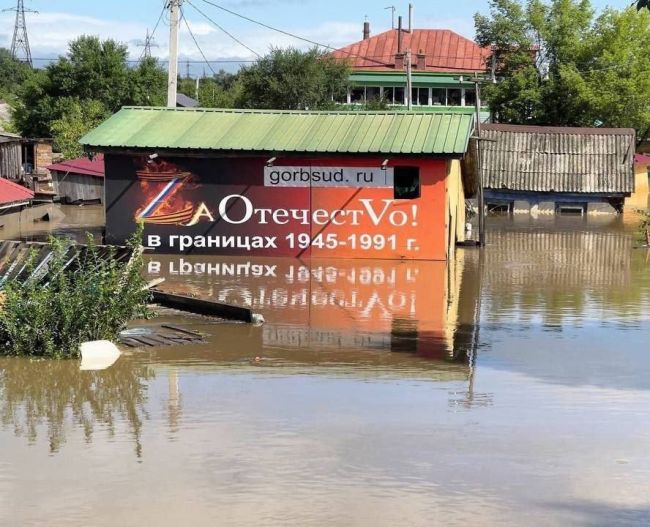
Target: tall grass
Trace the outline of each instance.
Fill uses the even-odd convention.
[[[128,242],[135,255],[129,262],[117,262],[111,255],[102,257],[91,236],[88,237],[87,250],[82,251],[73,265],[67,266],[69,259],[69,244],[53,237],[49,242],[52,253],[47,275],[43,278],[34,277],[26,280],[10,280],[5,286],[3,293],[4,298],[0,309],[0,353],[8,355],[36,356],[51,358],[76,358],[80,356],[79,346],[83,341],[98,340],[114,340],[130,320],[147,314],[148,291],[144,290],[145,282],[141,274],[142,262],[140,249],[141,231],[138,231]]]

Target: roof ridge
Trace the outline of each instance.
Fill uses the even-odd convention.
[[[365,110],[361,111],[357,110],[287,110],[265,109],[223,108],[205,108],[201,107],[193,108],[172,108],[155,106],[123,106],[120,111],[125,110],[135,110],[169,112],[220,113],[247,114],[251,114],[296,115],[343,115],[347,116],[362,115],[393,115],[400,116],[412,114],[455,115],[459,112],[453,111],[438,111],[434,112],[420,111],[414,111],[410,112],[389,110]]]

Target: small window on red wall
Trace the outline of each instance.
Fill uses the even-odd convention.
[[[415,199],[420,197],[420,182],[419,167],[399,166],[394,167],[394,199]]]

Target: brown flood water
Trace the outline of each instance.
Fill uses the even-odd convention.
[[[167,287],[254,307],[268,322],[260,327],[165,315],[142,326],[171,320],[208,334],[208,344],[129,351],[111,368],[100,372],[80,372],[78,363],[0,359],[0,525],[133,526],[272,526],[483,525],[595,526],[650,525],[650,251],[635,248],[633,226],[618,219],[595,223],[576,218],[548,222],[491,218],[487,248],[460,250],[454,264],[417,262],[260,259],[256,260],[150,256],[148,274],[167,277]]]

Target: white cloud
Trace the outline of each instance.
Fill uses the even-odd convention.
[[[66,53],[70,41],[81,35],[96,35],[102,38],[111,38],[128,45],[131,58],[138,58],[142,51],[141,44],[144,40],[147,29],[145,24],[102,19],[61,12],[42,12],[37,15],[30,15],[27,20],[32,56],[36,58],[52,58]],[[188,16],[188,24],[206,56],[210,59],[238,60],[256,58],[253,54],[207,21],[200,19]],[[299,29],[283,28],[304,38],[333,47],[340,47],[360,39],[361,28],[359,24],[345,22],[329,21],[310,28],[303,27]],[[274,31],[256,26],[252,26],[244,31],[225,28],[245,44],[260,54],[264,54],[272,47],[283,47],[292,46],[302,49],[310,48],[311,44]],[[179,53],[182,58],[192,60],[203,60],[183,22],[180,29]],[[164,61],[168,56],[168,25],[161,21],[155,36],[156,46],[151,53]],[[8,14],[0,14],[0,26],[13,27],[13,16]],[[0,35],[0,46],[10,47],[11,34]]]

